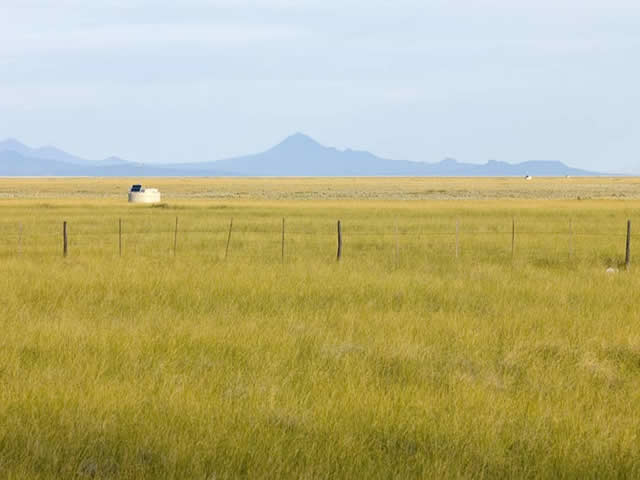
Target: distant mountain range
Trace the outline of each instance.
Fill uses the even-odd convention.
[[[366,151],[344,150],[323,146],[308,136],[296,133],[265,152],[210,162],[187,163],[166,165],[148,164],[130,162],[117,157],[110,157],[103,160],[93,161],[78,157],[51,146],[36,148],[29,147],[14,139],[8,139],[0,142],[0,176],[122,176],[133,177],[156,176],[525,176],[594,176],[603,174],[569,167],[560,161],[531,161],[514,164],[496,161],[490,161],[484,164],[461,163],[453,159],[446,159],[437,163],[430,163],[384,159]]]

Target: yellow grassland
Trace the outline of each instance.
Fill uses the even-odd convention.
[[[127,205],[125,192],[134,179],[0,179],[0,478],[298,478],[638,478],[640,468],[640,236],[631,236],[639,264],[623,269],[626,219],[640,232],[640,181],[636,179],[387,179],[224,179],[147,179],[143,182],[164,192],[163,206]],[[344,258],[336,263],[336,220],[343,221]],[[69,256],[62,258],[62,221],[69,224]],[[119,250],[118,221],[123,220],[122,257]],[[234,227],[226,260],[225,255],[230,219]],[[280,241],[285,217],[285,257]],[[515,248],[512,252],[512,221],[516,224]]]

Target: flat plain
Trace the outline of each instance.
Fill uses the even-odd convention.
[[[126,190],[135,179],[24,179],[0,179],[0,477],[7,478],[632,478],[640,477],[640,264],[624,269],[626,220],[640,233],[640,180],[636,178],[504,179],[194,179],[144,179],[164,193],[164,204],[153,206],[127,205]],[[336,261],[336,221],[342,224],[343,257]],[[62,257],[62,221],[68,222],[69,255]],[[631,236],[632,254],[640,251],[640,234]]]

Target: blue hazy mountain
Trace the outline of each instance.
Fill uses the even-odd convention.
[[[0,176],[86,176],[119,177],[172,176],[184,176],[184,171],[147,164],[137,164],[114,157],[99,161],[92,161],[81,159],[56,149],[37,149],[19,148],[23,153],[13,150],[2,150],[7,147],[16,147],[15,141],[6,142],[0,142]],[[42,152],[48,157],[53,150],[60,152],[58,158],[75,158],[83,162],[72,163],[48,158],[39,158],[31,155],[37,155]],[[209,171],[201,171],[195,170],[193,174],[197,176],[211,175]]]
[[[14,152],[31,159],[46,160],[51,161],[53,165],[58,164],[58,168],[64,168],[60,163],[65,164],[87,166],[105,166],[131,164],[131,163],[117,157],[110,157],[106,159],[97,161],[88,160],[68,153],[52,146],[47,146],[36,148],[32,148],[12,138],[0,141],[0,154],[3,152]]]
[[[30,158],[35,159],[48,160],[56,162],[62,162],[66,164],[79,165],[92,165],[94,162],[77,157],[52,146],[47,146],[36,148],[29,147],[15,139],[10,138],[0,143],[0,152],[5,151],[13,151]]]
[[[458,162],[453,159],[446,159],[437,163],[431,163],[385,159],[368,152],[348,149],[344,150],[324,146],[304,134],[296,133],[267,151],[256,154],[203,163],[181,164],[180,168],[191,169],[214,168],[245,176],[522,176],[526,175],[549,176],[560,176],[571,175],[578,176],[601,175],[598,173],[569,167],[559,161],[532,161],[516,164],[512,164],[504,162],[490,161],[485,164],[471,164]]]
[[[412,174],[411,162],[394,161],[380,158],[370,153],[350,150],[341,151],[331,147],[325,147],[306,135],[298,133],[291,136],[272,148],[262,153],[203,163],[182,164],[181,167],[190,169],[213,168],[233,172],[238,175],[249,176],[357,176],[380,175],[395,175]]]
[[[14,139],[8,139],[0,142],[0,176],[130,176],[134,177],[155,176],[184,176],[184,170],[150,164],[135,163],[113,156],[102,160],[92,161],[70,154],[55,147],[49,146],[37,148],[32,148]],[[207,171],[195,169],[191,175],[197,176],[220,175],[224,173],[209,169]]]
[[[104,164],[100,161],[94,162],[94,165],[78,165],[52,160],[27,157],[13,151],[0,151],[0,176],[67,176],[90,177],[176,177],[189,175],[194,176],[223,176],[223,172],[216,173],[212,170],[197,170],[187,173],[183,170],[158,166],[156,165],[128,163],[116,165]]]
[[[493,160],[483,164],[461,163],[452,158],[433,163],[385,159],[366,151],[344,150],[324,146],[304,134],[296,133],[270,149],[260,153],[210,162],[199,162],[164,165],[133,163],[117,157],[96,161],[87,160],[70,154],[54,147],[31,148],[14,139],[10,139],[0,142],[0,176],[522,176],[526,175],[545,176],[581,176],[600,175],[600,173],[572,168],[559,161],[531,161],[515,164]]]

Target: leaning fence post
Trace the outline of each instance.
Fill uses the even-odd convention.
[[[281,248],[281,259],[282,263],[284,263],[285,253],[285,219],[283,216],[282,223],[282,229]]]
[[[338,244],[337,255],[337,261],[340,261],[342,256],[342,239],[341,222],[339,219],[337,222],[337,240]]]
[[[68,242],[67,225],[67,221],[63,221],[63,257],[67,257],[68,253]]]
[[[625,254],[625,267],[627,270],[630,268],[631,258],[630,246],[631,238],[631,220],[628,220],[627,223],[626,247]]]
[[[233,219],[231,219],[230,222],[228,236],[225,252],[225,260],[227,259],[230,243],[232,231],[233,221]]]

